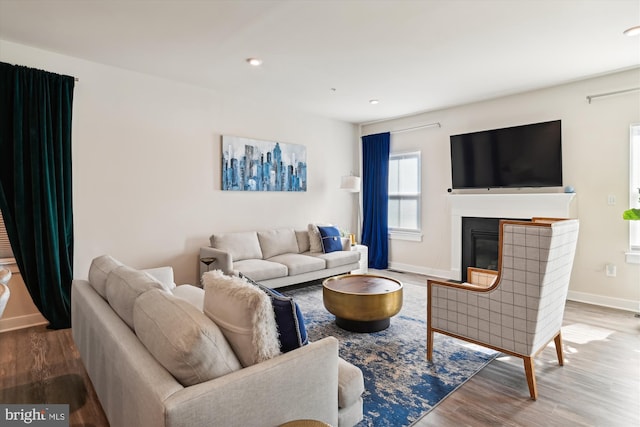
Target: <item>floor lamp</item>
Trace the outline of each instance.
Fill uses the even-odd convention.
[[[350,175],[348,176],[342,176],[340,188],[343,190],[354,193],[359,193],[361,185],[361,179],[357,176]],[[359,240],[360,236],[360,204],[358,198],[357,203],[357,220],[356,237],[357,235]],[[356,243],[353,240],[352,245]]]

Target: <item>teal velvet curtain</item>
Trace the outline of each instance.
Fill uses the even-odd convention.
[[[70,292],[73,273],[73,226],[71,136],[73,92],[75,81],[73,77],[60,75],[40,70],[0,62],[0,204],[7,232],[16,261],[26,286],[35,304],[42,314],[50,323],[49,328],[57,329],[70,327]]]

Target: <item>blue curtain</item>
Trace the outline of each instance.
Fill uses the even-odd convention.
[[[0,207],[16,262],[26,286],[36,306],[54,329],[70,328],[70,293],[73,274],[73,220],[72,197],[71,132],[74,78],[44,71],[0,62]]]
[[[362,136],[363,170],[363,219],[362,242],[368,247],[369,259],[369,267],[379,269],[386,269],[388,265],[388,178],[389,168],[390,132],[366,136]]]

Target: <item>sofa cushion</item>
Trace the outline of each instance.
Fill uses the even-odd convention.
[[[290,297],[285,296],[274,290],[252,280],[251,278],[244,276],[247,281],[256,286],[268,295],[271,300],[272,305],[278,330],[278,336],[280,344],[280,351],[284,353],[308,344],[308,338],[303,316],[298,304]]]
[[[310,253],[310,255],[323,259],[326,263],[326,268],[332,268],[358,262],[360,258],[360,252],[356,251],[334,251],[336,252],[326,253],[327,254],[321,253],[320,254],[314,253]]]
[[[323,253],[328,253],[342,250],[343,246],[340,234],[340,232],[337,227],[318,226],[318,229],[320,233]]]
[[[323,259],[316,257],[300,254],[290,253],[276,256],[268,260],[287,266],[288,275],[292,276],[309,272],[325,269],[327,263]],[[266,280],[264,279],[256,279],[259,280]],[[244,273],[248,276],[250,274]]]
[[[149,274],[139,270],[126,266],[121,266],[112,270],[107,277],[106,288],[107,301],[113,309],[132,330],[134,329],[133,318],[133,309],[135,301],[141,294],[152,289],[159,289],[165,291],[170,291],[162,287],[161,283]]]
[[[309,234],[308,230],[295,230],[295,232],[299,253],[308,252],[310,249],[310,245]]]
[[[151,290],[140,296],[135,302],[133,314],[136,335],[157,361],[185,387],[213,379],[241,369],[240,363],[217,325],[202,312],[188,302],[171,294],[158,290]]]
[[[108,274],[114,269],[124,265],[107,254],[100,256],[93,259],[89,269],[88,278],[93,288],[105,299],[107,298],[106,293],[106,282]]]
[[[321,253],[323,252],[320,233],[318,227],[319,226],[331,226],[332,224],[323,223],[317,224],[310,223],[308,226],[308,231],[310,243],[310,252],[315,253]]]
[[[299,250],[295,234],[293,229],[277,229],[279,230],[260,231],[257,233],[262,253],[264,259],[268,259],[281,254],[290,253],[298,253]]]
[[[288,270],[287,266],[279,263],[268,260],[256,259],[248,259],[243,261],[233,262],[233,268],[235,273],[242,273],[259,281],[282,277],[286,277],[288,274]]]
[[[241,364],[245,367],[270,359],[280,354],[280,346],[274,312],[268,295],[243,279],[236,276],[225,276],[219,269],[204,273],[203,278],[205,292],[204,307],[205,314],[216,323],[233,349]]]
[[[233,262],[248,259],[262,259],[263,257],[257,234],[254,230],[249,232],[222,233],[214,234],[210,237],[210,242],[212,247],[225,251],[231,254]]]

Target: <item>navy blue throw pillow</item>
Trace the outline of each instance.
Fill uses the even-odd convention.
[[[291,297],[287,297],[276,291],[256,282],[244,275],[239,275],[265,292],[270,297],[275,316],[276,323],[278,328],[281,352],[285,353],[308,344],[308,338],[303,316],[297,304]]]
[[[320,233],[323,250],[324,253],[328,253],[342,250],[342,242],[339,230],[335,227],[328,226],[324,227],[319,225],[318,229]]]

